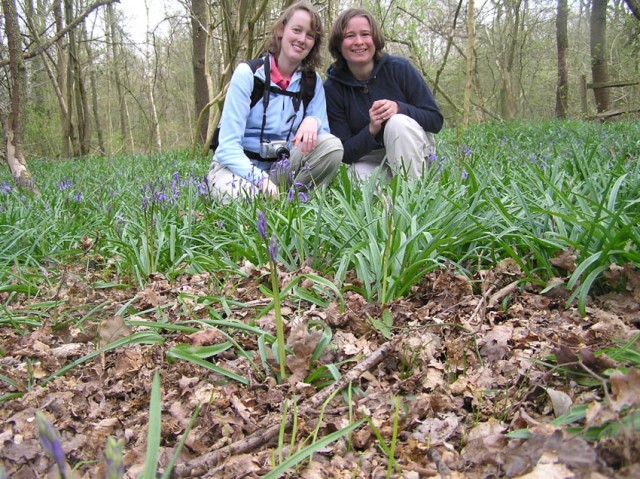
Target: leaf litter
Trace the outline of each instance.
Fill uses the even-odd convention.
[[[259,345],[256,335],[204,327],[199,321],[210,319],[212,311],[226,319],[255,325],[272,334],[275,330],[273,313],[258,315],[270,302],[259,290],[267,273],[247,265],[247,276],[226,283],[224,292],[215,291],[210,273],[180,276],[173,282],[156,273],[142,291],[93,288],[80,268],[49,293],[57,305],[40,327],[4,326],[0,331],[4,356],[0,361],[0,395],[22,393],[1,403],[0,461],[11,478],[58,477],[53,463],[41,448],[35,422],[36,411],[42,411],[59,433],[67,460],[74,468],[72,478],[104,477],[104,449],[108,435],[123,440],[126,477],[137,477],[145,460],[151,381],[156,370],[162,378],[162,418],[160,466],[168,464],[198,404],[203,407],[179,457],[173,477],[257,478],[266,475],[280,460],[363,417],[372,422],[320,449],[285,476],[304,478],[387,478],[389,446],[395,436],[395,466],[389,476],[409,479],[426,477],[467,478],[503,477],[542,478],[640,477],[640,371],[600,351],[638,339],[640,279],[633,267],[611,267],[606,278],[614,284],[625,278],[626,289],[592,298],[583,318],[574,307],[565,307],[566,292],[554,287],[542,294],[538,288],[517,286],[522,273],[514,262],[505,261],[471,281],[448,270],[427,274],[406,297],[384,306],[368,303],[355,291],[344,294],[344,310],[334,301],[325,308],[286,298],[283,304],[287,333],[289,381],[278,385],[271,374],[278,369],[272,354],[260,370]],[[249,380],[246,386],[188,361],[168,361],[167,351],[179,344],[200,347],[222,344],[230,335],[240,348],[228,348],[210,361]],[[163,334],[164,344],[131,344],[101,353],[43,384],[43,380],[105,344],[145,328],[145,322]],[[334,365],[343,376],[352,371],[351,383],[327,402],[315,385],[304,382],[319,364]],[[34,299],[14,297],[7,310],[18,315],[40,310]],[[616,433],[595,439],[575,434],[571,427],[603,428],[617,424]],[[327,324],[332,333],[330,344],[318,359],[312,359],[323,330],[309,325]],[[291,420],[279,448],[278,434],[286,406],[289,413],[296,410],[294,439]],[[584,416],[575,422],[556,422],[578,405],[586,405]],[[392,315],[391,341],[376,326],[386,313]],[[571,272],[574,259],[570,251],[557,257],[557,266]],[[190,333],[170,327],[186,321],[197,329]],[[226,304],[198,301],[198,297],[226,297]],[[355,370],[385,347],[384,354],[369,366]],[[135,326],[122,314],[126,310],[135,310]],[[527,438],[507,433],[527,429]],[[623,417],[632,417],[636,422],[625,426]],[[56,321],[70,316],[83,321]],[[96,310],[89,321],[83,315]],[[618,367],[608,379],[604,373]],[[638,354],[638,343],[629,348]]]

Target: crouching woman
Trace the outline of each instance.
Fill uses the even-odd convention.
[[[329,132],[325,96],[322,82],[316,70],[321,64],[321,49],[323,30],[320,17],[310,2],[303,0],[288,7],[273,25],[265,61],[254,69],[246,62],[238,65],[232,77],[221,116],[218,143],[207,179],[212,195],[221,199],[251,197],[260,192],[272,196],[294,187],[304,192],[329,183],[338,171],[342,160],[343,148],[340,140]],[[252,105],[252,93],[255,86],[267,78],[267,82],[259,99]],[[304,101],[304,91],[311,83],[313,90]]]

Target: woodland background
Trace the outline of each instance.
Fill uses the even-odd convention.
[[[183,149],[205,145],[218,119],[226,86],[236,63],[259,54],[271,22],[291,0],[241,0],[237,1],[175,0],[183,12],[163,19],[162,28],[149,28],[140,44],[121,28],[125,20],[116,0],[3,0],[0,27],[0,113],[3,137],[2,154],[18,184],[34,184],[25,159],[34,157],[63,158]],[[408,56],[424,75],[444,113],[448,128],[490,120],[608,117],[637,112],[640,101],[639,73],[640,53],[640,11],[638,0],[545,1],[507,0],[470,1],[454,0],[388,0],[360,1],[324,0],[317,2],[328,30],[339,11],[356,4],[370,8],[379,18],[388,41],[388,51]],[[326,66],[332,62],[327,52]]]

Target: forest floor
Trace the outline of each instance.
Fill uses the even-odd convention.
[[[216,364],[249,379],[249,385],[229,380],[189,361],[167,361],[167,352],[177,344],[210,345],[226,340],[219,330],[211,328],[188,334],[167,329],[160,331],[166,341],[158,345],[131,344],[98,355],[42,386],[42,380],[103,344],[144,328],[129,325],[128,320],[172,323],[209,318],[212,307],[192,299],[202,296],[223,296],[229,301],[217,304],[218,314],[250,324],[269,303],[258,287],[268,284],[269,272],[252,269],[247,276],[227,283],[224,292],[212,291],[213,278],[208,274],[182,276],[171,282],[156,275],[142,291],[95,288],[92,270],[67,268],[63,280],[47,295],[56,305],[39,328],[4,322],[0,332],[3,355],[0,359],[0,396],[21,391],[23,396],[4,401],[0,407],[0,461],[11,479],[58,477],[38,438],[33,415],[42,410],[60,434],[73,477],[105,478],[104,448],[108,435],[123,439],[126,477],[138,477],[145,461],[152,377],[159,370],[162,389],[161,466],[167,465],[198,404],[203,405],[174,468],[173,477],[259,478],[296,450],[368,416],[372,422],[323,447],[285,477],[316,478],[387,478],[388,457],[375,432],[393,449],[397,464],[389,477],[485,478],[490,477],[563,478],[640,477],[640,372],[607,352],[637,339],[640,316],[640,274],[629,268],[611,269],[608,279],[625,278],[623,291],[590,297],[584,317],[573,307],[565,307],[566,293],[560,286],[544,294],[534,287],[516,288],[520,273],[507,261],[472,282],[445,270],[425,276],[405,298],[387,306],[394,324],[387,332],[381,305],[368,304],[354,291],[345,293],[343,311],[337,301],[324,308],[285,301],[282,312],[287,320],[289,378],[281,384],[262,377],[234,347],[212,358]],[[308,326],[310,320],[329,325],[334,335],[319,362],[338,365],[343,376],[351,372],[352,382],[325,405],[322,390],[303,382],[310,370],[318,367],[309,360],[322,332]],[[0,293],[0,301],[14,317],[40,309],[27,298]],[[284,404],[296,412],[295,439],[289,427],[278,449]],[[245,351],[258,354],[257,337],[227,330]],[[556,426],[552,421],[577,405],[587,405],[586,415]],[[583,434],[571,434],[573,426],[614,433],[593,440]],[[256,320],[256,325],[275,334],[273,310]],[[60,321],[64,317],[81,318],[98,309],[102,320]],[[124,318],[116,314],[127,302],[140,315]],[[528,428],[530,439],[511,438],[507,432]],[[636,427],[622,425],[630,416]],[[639,340],[629,348],[637,353]]]

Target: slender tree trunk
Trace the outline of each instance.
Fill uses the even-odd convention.
[[[107,13],[111,39],[111,53],[114,84],[115,82],[118,100],[120,120],[120,127],[121,141],[126,143],[128,127],[128,115],[126,101],[124,96],[120,74],[120,67],[118,46],[119,38],[113,5],[109,4],[107,7]]]
[[[95,60],[93,51],[85,34],[84,41],[87,57],[89,60],[89,77],[91,88],[91,102],[92,110],[98,141],[98,149],[100,154],[104,155],[106,151],[105,148],[104,140],[100,116],[100,111],[98,99],[96,73],[93,65]]]
[[[594,84],[600,84],[608,82],[608,69],[606,55],[606,24],[607,0],[592,0],[592,4],[590,26],[591,31],[590,36],[592,79]],[[595,99],[597,112],[601,113],[609,110],[609,93],[607,87],[596,87],[593,89]]]
[[[60,115],[63,150],[63,156],[68,158],[72,156],[72,147],[75,143],[74,138],[73,124],[71,120],[72,114],[72,106],[69,102],[70,97],[68,87],[68,68],[67,43],[68,39],[64,36],[61,36],[56,43],[56,82],[59,88],[59,95]],[[64,20],[62,4],[62,0],[56,0],[53,5],[53,11],[57,33],[61,32],[64,28]]]
[[[471,108],[472,88],[474,83],[475,65],[475,15],[474,0],[468,0],[467,19],[467,58],[466,79],[464,97],[464,102],[463,125],[468,126],[470,122]]]
[[[18,24],[15,0],[2,0],[2,6],[5,19],[5,25],[9,55],[10,87],[11,108],[9,114],[2,114],[2,119],[5,136],[5,148],[6,160],[16,184],[20,187],[34,189],[34,185],[22,149],[24,130],[23,124],[24,120],[24,105],[26,82],[26,69],[21,49],[21,34]]]
[[[192,0],[191,4],[192,50],[192,61],[194,84],[194,91],[195,111],[199,114],[204,111],[210,101],[205,68],[207,51],[207,40],[209,32],[209,23],[208,6],[206,0]],[[208,120],[208,116],[204,116],[197,134],[197,142],[202,143],[207,139]]]
[[[556,93],[556,117],[564,119],[567,117],[568,95],[568,67],[567,63],[568,47],[568,33],[567,29],[568,13],[568,4],[567,0],[558,0],[556,23],[557,51],[558,59],[558,83]]]
[[[147,85],[147,92],[151,110],[152,126],[152,135],[155,140],[155,146],[158,152],[162,151],[162,144],[161,135],[155,97],[155,89],[156,77],[154,65],[154,61],[152,61],[152,46],[153,48],[153,55],[156,59],[157,57],[155,50],[155,46],[152,41],[152,36],[147,27],[146,39],[145,66],[145,73]],[[148,6],[146,2],[145,2],[147,18],[149,17]]]
[[[507,118],[512,119],[516,117],[517,113],[517,107],[515,97],[513,79],[513,72],[517,46],[519,41],[520,21],[520,9],[522,4],[522,0],[516,0],[512,6],[510,1],[507,6],[509,25],[508,33],[509,37],[508,46],[505,55],[504,63],[502,66],[502,83],[503,115]]]
[[[75,104],[75,118],[71,114],[71,120],[75,122],[77,134],[78,135],[74,147],[74,157],[87,155],[90,151],[91,129],[88,96],[85,85],[84,75],[81,66],[80,60],[79,39],[83,38],[84,26],[84,20],[77,27],[70,30],[68,34],[69,39],[68,44],[68,52],[69,58],[68,65],[69,93],[70,91],[69,104]],[[73,0],[65,0],[65,14],[67,26],[74,21],[75,14]]]

